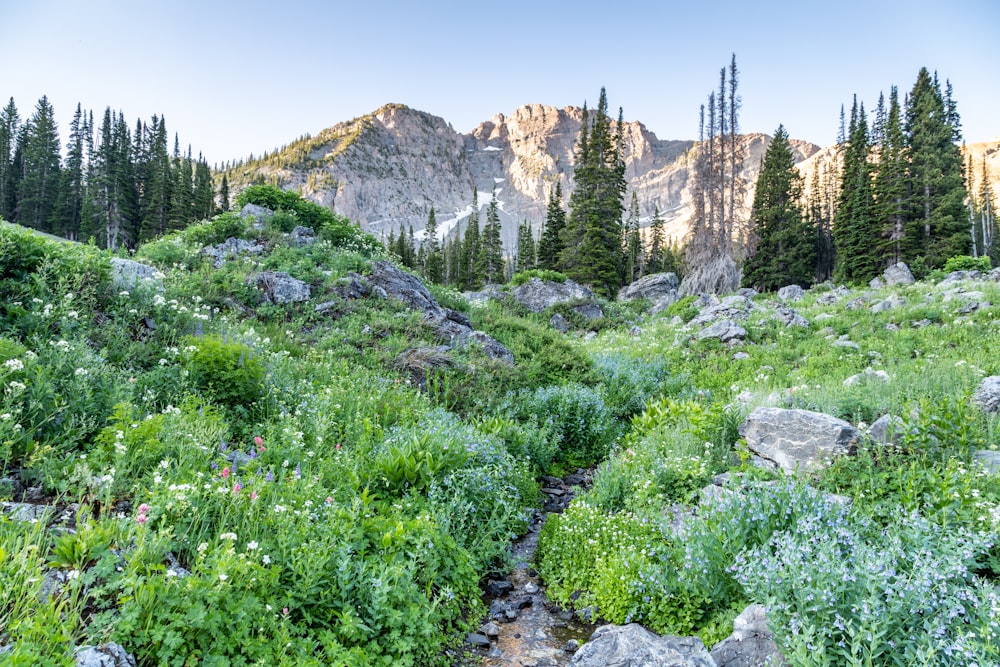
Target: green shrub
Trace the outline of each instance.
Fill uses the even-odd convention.
[[[678,392],[686,382],[685,378],[671,378],[667,364],[663,359],[639,359],[619,354],[598,354],[593,359],[595,376],[600,378],[599,388],[606,404],[615,416],[621,419],[628,418],[642,411],[649,400],[662,394]]]
[[[187,242],[193,244],[199,248],[206,246],[216,245],[225,241],[230,238],[246,238],[249,232],[246,219],[240,216],[238,212],[231,211],[218,215],[211,219],[185,228],[180,234]]]
[[[689,295],[680,299],[660,312],[660,316],[670,319],[674,317],[680,317],[685,324],[695,317],[701,311],[694,305],[699,298],[693,295]]]
[[[956,271],[973,271],[988,272],[991,268],[991,261],[989,256],[976,257],[966,256],[955,256],[948,259],[943,268],[944,273],[950,273]]]
[[[525,271],[519,272],[513,275],[509,283],[513,288],[527,283],[533,278],[537,278],[543,281],[560,283],[564,283],[569,279],[566,275],[557,271],[542,269],[533,269]]]
[[[251,406],[262,403],[266,395],[264,381],[266,369],[262,361],[253,349],[243,344],[214,335],[186,338],[184,364],[190,374],[190,380],[209,400],[227,408],[236,410],[243,414],[249,414]]]

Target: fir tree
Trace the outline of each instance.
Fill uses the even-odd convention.
[[[795,166],[795,160],[786,130],[780,124],[763,158],[751,212],[751,225],[757,237],[755,252],[749,257],[744,266],[744,283],[762,291],[772,291],[789,284],[811,285],[815,275],[816,253],[815,232],[804,215],[799,204],[802,194],[802,180]]]
[[[565,245],[561,257],[562,268],[573,280],[590,285],[595,291],[612,298],[621,286],[624,261],[622,245],[622,218],[624,210],[623,199],[626,187],[624,175],[623,140],[624,123],[619,111],[619,120],[613,132],[612,123],[607,113],[606,91],[602,88],[594,118],[588,131],[586,118],[580,134],[574,170],[575,188],[570,201],[570,212],[562,237]]]
[[[230,207],[230,194],[227,174],[223,173],[219,193],[219,204],[217,210],[218,213],[223,213],[229,211]]]
[[[517,241],[517,253],[515,259],[515,271],[519,272],[529,270],[535,268],[536,264],[536,245],[530,222],[526,220],[521,222],[518,228]]]
[[[17,146],[20,127],[20,117],[13,98],[10,98],[9,103],[0,112],[0,217],[9,220],[14,220],[17,198],[18,172],[15,168],[14,154]]]
[[[636,192],[633,190],[625,229],[625,259],[626,263],[625,274],[625,283],[631,283],[642,276],[644,267],[643,246],[639,223],[640,219],[639,205]]]
[[[959,148],[955,141],[960,136],[957,111],[949,90],[947,97],[942,96],[937,78],[922,68],[908,98],[905,131],[908,145],[910,206],[903,245],[903,260],[932,269],[941,267],[948,258],[957,255],[970,254],[971,242],[967,229],[968,211],[965,204],[967,196],[962,170],[963,164]]]
[[[538,244],[537,253],[537,264],[539,269],[555,270],[559,268],[560,255],[563,249],[563,241],[561,235],[566,223],[566,214],[562,204],[562,193],[561,182],[556,179],[555,186],[550,191],[545,221]]]
[[[76,240],[80,231],[84,192],[84,152],[85,148],[84,135],[84,115],[79,103],[70,125],[70,133],[67,149],[66,165],[62,172],[63,181],[60,191],[60,197],[55,216],[54,232],[59,235]]]
[[[50,230],[60,183],[60,143],[52,105],[44,95],[38,102],[34,113],[26,124],[23,134],[23,153],[22,174],[18,190],[16,219],[20,224],[44,231]]]
[[[848,139],[844,147],[843,167],[840,192],[833,231],[836,250],[835,274],[838,280],[859,283],[867,282],[881,271],[883,262],[876,240],[880,234],[875,208],[867,124],[863,104],[859,107],[856,98],[851,113]]]
[[[427,223],[425,229],[426,237],[423,245],[424,251],[423,272],[427,279],[434,283],[444,283],[444,260],[439,243],[436,219],[434,207],[432,206],[429,211]]]
[[[890,92],[889,110],[880,113],[878,137],[878,162],[875,172],[874,189],[875,211],[880,229],[881,244],[885,249],[884,255],[888,258],[887,263],[893,264],[903,260],[902,247],[906,209],[906,149],[897,88],[893,86]]]
[[[668,271],[671,270],[667,265],[666,259],[667,255],[667,250],[665,242],[663,223],[658,206],[656,204],[650,227],[650,247],[646,267],[646,271],[650,274]]]
[[[487,209],[486,222],[483,229],[480,252],[477,259],[478,263],[477,273],[485,283],[504,283],[504,258],[501,237],[501,227],[498,204],[495,189]]]
[[[479,222],[478,192],[474,189],[473,194],[472,211],[469,217],[462,246],[461,268],[463,274],[461,280],[462,289],[467,290],[476,289],[483,284],[483,279],[479,271],[479,256],[481,248],[481,238]]]
[[[192,220],[203,220],[213,217],[215,210],[215,195],[210,168],[200,153],[198,159],[194,164],[194,179],[193,202],[194,207]]]

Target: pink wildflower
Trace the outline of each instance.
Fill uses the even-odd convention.
[[[233,489],[232,493],[234,494],[238,494],[242,488],[242,485],[238,482],[236,482],[233,487]]]
[[[259,436],[255,436],[253,439],[255,445],[259,447],[263,445],[263,439]]]
[[[289,612],[289,611],[288,607],[284,607],[282,611],[283,615],[288,616]]]
[[[225,479],[229,477],[230,473],[230,467],[226,467],[221,471],[220,476]]]
[[[258,495],[256,491],[252,491],[250,497],[252,501],[255,501],[257,499]]]
[[[140,514],[136,517],[135,521],[140,525],[144,524],[148,521],[148,517],[144,514]]]
[[[335,450],[340,451],[342,446],[341,443],[337,443],[335,446]]]
[[[325,501],[327,504],[331,504],[335,501],[334,500],[331,496],[327,496],[329,497],[326,497]]]
[[[138,508],[138,510],[137,510],[139,514],[148,514],[149,510],[151,509],[149,505],[145,503],[142,503]]]

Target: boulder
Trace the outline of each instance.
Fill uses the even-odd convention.
[[[512,289],[513,299],[532,312],[541,312],[556,304],[575,300],[594,299],[594,294],[590,289],[571,280],[567,280],[562,283],[551,281],[544,281],[538,278],[531,278],[529,282]]]
[[[807,328],[809,328],[809,322],[794,310],[786,307],[778,307],[775,312],[775,319],[779,320],[787,327],[797,326]]]
[[[629,301],[641,298],[648,299],[654,302],[665,296],[672,296],[676,301],[679,284],[678,276],[671,272],[648,275],[620,289],[618,293],[618,301]]]
[[[864,382],[890,382],[890,377],[886,371],[882,370],[875,370],[869,367],[861,373],[850,376],[843,381],[843,386],[852,386]]]
[[[590,302],[573,306],[573,311],[588,320],[598,319],[604,317],[604,313],[600,306],[595,302]]]
[[[990,474],[997,474],[1000,470],[1000,451],[988,450],[978,450],[973,453],[973,460],[986,472]]]
[[[307,301],[311,295],[311,287],[306,283],[292,277],[287,272],[279,272],[268,271],[249,275],[245,283],[255,286],[263,292],[265,300],[270,303],[279,304]]]
[[[973,402],[987,412],[997,412],[1000,408],[1000,376],[990,376],[983,379],[976,391],[973,397]]]
[[[879,289],[885,286],[881,278],[875,276],[869,283],[869,287],[872,289]]]
[[[852,425],[845,421],[826,414],[797,409],[759,407],[753,411],[738,431],[746,440],[748,448],[754,453],[777,464],[785,473],[804,472],[814,472],[827,466],[835,456],[854,454],[860,434]]]
[[[576,652],[568,665],[580,667],[715,667],[715,663],[699,638],[690,637],[659,636],[637,624],[621,625],[605,625],[596,630],[589,641]]]
[[[299,247],[310,245],[317,241],[317,234],[312,228],[303,226],[296,226],[290,234],[290,240],[293,245]]]
[[[751,299],[759,295],[759,293],[756,289],[747,287],[748,288],[742,288],[737,291],[737,295],[750,299]]]
[[[967,280],[976,280],[981,278],[982,276],[981,272],[976,270],[967,271],[963,270],[951,272],[944,278],[937,283],[939,286],[957,283]]]
[[[901,418],[897,416],[889,414],[885,414],[878,418],[868,429],[868,436],[878,443],[898,445],[900,441],[905,424]]]
[[[786,302],[791,302],[800,300],[804,297],[805,293],[802,287],[793,284],[780,288],[777,293],[778,300],[779,299]]]
[[[89,646],[78,648],[74,655],[77,667],[136,667],[136,660],[131,654],[127,653],[123,647],[113,642],[95,647]]]
[[[552,315],[549,321],[550,326],[564,334],[571,329],[571,324],[562,314],[558,313]]]
[[[488,356],[499,361],[512,365],[515,365],[515,358],[513,353],[501,343],[482,331],[475,330],[471,330],[462,341],[470,341],[479,345]]]
[[[908,267],[904,262],[898,262],[885,270],[882,277],[886,285],[890,286],[899,285],[907,285],[915,283],[914,277]]]
[[[679,300],[679,295],[675,292],[660,296],[651,307],[648,312],[652,315],[662,312]]]
[[[773,633],[769,630],[766,607],[758,604],[751,604],[734,620],[734,630],[732,635],[715,645],[710,653],[718,667],[778,667],[788,664],[773,640]]]
[[[229,257],[247,255],[258,255],[264,252],[265,248],[261,245],[251,241],[234,237],[230,237],[223,242],[214,246],[207,246],[202,249],[201,254],[212,259],[213,268],[221,268]]]
[[[253,218],[253,224],[259,228],[263,227],[264,223],[274,215],[273,211],[267,208],[249,203],[244,205],[240,212],[240,218]]]
[[[747,298],[739,295],[729,295],[717,303],[711,303],[703,307],[697,316],[690,321],[691,326],[699,326],[722,319],[739,320],[744,320],[748,318],[750,312],[754,307],[753,303]]]
[[[895,295],[893,295],[888,298],[874,305],[870,309],[872,313],[881,313],[905,305],[905,300]]]
[[[163,291],[163,274],[153,267],[128,259],[114,257],[110,258],[111,270],[111,281],[116,290],[133,290],[138,287],[148,287],[159,293]]]
[[[723,319],[715,322],[697,333],[695,337],[700,340],[708,338],[717,338],[724,343],[743,340],[746,336],[747,332],[743,327],[729,319]]]

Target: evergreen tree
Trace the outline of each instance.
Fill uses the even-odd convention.
[[[474,188],[473,195],[472,212],[468,220],[462,247],[462,256],[461,261],[462,274],[461,286],[465,291],[476,289],[483,284],[483,278],[479,271],[479,256],[481,248],[481,238],[479,220],[478,193]]]
[[[968,211],[965,204],[967,198],[960,149],[955,142],[960,136],[957,111],[949,90],[947,97],[942,95],[936,76],[932,78],[926,68],[922,68],[908,98],[905,133],[908,145],[909,167],[909,213],[904,232],[903,253],[904,261],[932,269],[941,267],[950,256],[969,254],[972,243],[967,230]]]
[[[193,219],[194,211],[193,180],[193,171],[190,156],[182,157],[174,155],[174,180],[171,194],[170,211],[168,226],[170,230],[182,229]]]
[[[477,259],[478,263],[477,273],[485,283],[504,283],[504,259],[501,238],[501,226],[495,189],[487,209],[486,222],[483,229],[481,240],[481,248]]]
[[[211,218],[215,211],[215,195],[210,168],[200,153],[198,159],[194,164],[193,220],[203,220]]]
[[[550,189],[550,193],[544,225],[538,242],[537,255],[537,264],[539,269],[555,270],[559,268],[560,255],[563,249],[563,240],[561,235],[566,223],[566,214],[562,204],[562,190],[560,181],[556,180],[555,187]]]
[[[624,209],[623,199],[626,187],[624,174],[622,113],[613,133],[612,123],[607,113],[606,91],[602,88],[594,118],[588,130],[586,116],[580,135],[574,169],[575,188],[570,201],[570,212],[562,236],[564,247],[561,256],[562,269],[573,279],[589,285],[597,292],[612,298],[621,286],[624,261],[622,245],[622,220]]]
[[[995,198],[991,183],[991,177],[985,154],[982,161],[981,180],[975,202],[975,208],[973,222],[973,235],[981,256],[989,256],[994,267],[1000,265],[1000,241],[997,234],[997,224],[995,210]],[[970,165],[969,174],[974,173]]]
[[[52,105],[44,95],[38,102],[34,113],[25,126],[23,137],[23,153],[22,174],[18,190],[16,219],[20,224],[44,231],[50,231],[61,178],[60,169],[60,143]]]
[[[515,271],[518,272],[534,269],[536,265],[536,245],[530,222],[526,220],[521,222],[518,228],[517,243],[517,252],[515,260]]]
[[[659,210],[658,205],[656,205],[650,227],[650,247],[646,267],[646,271],[650,274],[672,270],[667,266],[667,248],[665,242],[663,223]]]
[[[227,174],[223,173],[219,193],[219,205],[216,212],[223,213],[229,211],[230,207],[230,194]]]
[[[751,212],[751,225],[757,237],[756,249],[744,265],[744,283],[762,291],[772,291],[789,284],[811,285],[815,275],[816,253],[815,231],[803,213],[799,204],[802,194],[802,179],[797,170],[787,131],[780,124],[763,158]]]
[[[875,172],[874,189],[875,211],[880,229],[881,242],[888,265],[903,261],[902,246],[906,210],[906,178],[907,172],[905,139],[903,131],[900,107],[897,88],[893,86],[890,93],[889,110],[881,112],[880,129],[878,133],[878,162]]]
[[[146,141],[147,164],[146,168],[147,180],[145,187],[146,194],[143,199],[141,235],[143,241],[166,233],[169,226],[174,176],[169,153],[165,119],[154,115],[148,130]]]
[[[66,165],[62,172],[63,181],[55,216],[54,232],[61,236],[72,239],[77,239],[80,231],[84,192],[84,152],[85,148],[84,137],[84,115],[79,103],[70,125],[70,133],[67,149]]]
[[[0,217],[10,221],[14,219],[16,209],[19,174],[15,166],[15,150],[17,146],[20,129],[20,117],[13,98],[10,98],[9,103],[0,112]]]
[[[436,219],[434,207],[432,206],[429,211],[427,224],[425,228],[426,238],[424,244],[424,253],[423,272],[427,279],[434,283],[444,283],[444,260],[439,243]]]
[[[880,235],[874,199],[867,124],[863,104],[859,107],[856,97],[851,113],[848,139],[844,147],[841,187],[833,230],[836,253],[835,274],[840,281],[862,283],[867,282],[881,271],[883,261],[876,240]]]
[[[625,283],[631,283],[642,276],[644,267],[643,246],[639,223],[640,219],[639,205],[636,192],[633,190],[625,229],[625,259],[626,263],[625,274]]]

